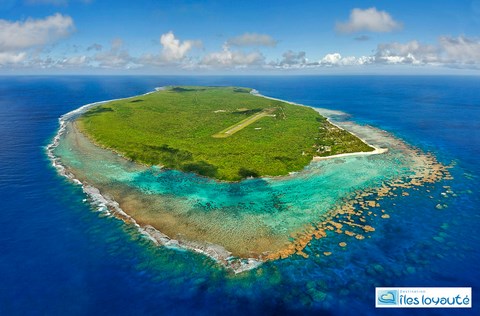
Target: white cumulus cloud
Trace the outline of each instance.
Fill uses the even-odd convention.
[[[231,66],[240,67],[244,67],[252,65],[259,65],[264,63],[265,58],[260,52],[256,51],[247,53],[240,51],[232,51],[228,45],[224,44],[222,51],[210,53],[204,56],[200,62],[200,65],[209,66],[215,66],[226,67]]]
[[[30,18],[21,22],[19,21],[13,22],[5,20],[0,20],[0,51],[12,51],[31,48],[37,46],[44,46],[70,34],[74,28],[74,23],[71,17],[57,13],[44,19],[32,19]]]
[[[0,52],[0,66],[11,64],[16,64],[21,62],[25,60],[26,56],[26,53],[24,52],[17,53],[13,52]]]
[[[345,22],[336,24],[336,30],[343,33],[353,33],[362,31],[379,32],[390,32],[401,28],[402,24],[394,20],[390,14],[385,11],[379,11],[374,7],[362,10],[358,8],[353,9],[350,14],[349,20]]]
[[[432,65],[442,65],[450,67],[472,68],[477,69],[480,67],[480,38],[469,38],[465,36],[459,36],[455,37],[447,36],[441,36],[435,45],[424,44],[415,40],[405,43],[393,43],[379,44],[375,56],[375,62],[379,63],[394,64]]]
[[[342,58],[340,54],[338,53],[332,53],[325,55],[320,62],[321,64],[328,65],[336,65],[340,62]]]
[[[274,38],[269,35],[265,34],[249,33],[244,33],[244,34],[231,38],[226,42],[232,46],[257,46],[276,47],[277,42]]]
[[[374,62],[374,58],[371,56],[363,56],[359,57],[351,56],[344,57],[338,52],[326,54],[324,57],[317,61],[309,61],[306,56],[306,53],[302,51],[296,52],[289,50],[282,55],[283,58],[278,62],[271,62],[266,65],[266,68],[295,69],[311,69],[323,67],[350,66],[366,65]]]
[[[370,56],[363,56],[359,57],[351,56],[344,57],[339,53],[328,53],[319,61],[319,65],[326,66],[343,66],[364,65],[369,64],[373,62],[374,58]]]
[[[189,59],[188,54],[194,47],[201,47],[202,42],[197,40],[186,40],[182,41],[176,38],[173,32],[171,31],[161,35],[160,38],[160,44],[162,45],[162,49],[160,53],[156,54],[149,53],[143,54],[138,60],[141,65],[161,66],[178,65],[183,66],[191,64]]]
[[[162,60],[166,62],[171,62],[180,61],[184,59],[189,51],[194,47],[202,44],[198,41],[186,40],[182,42],[178,39],[174,37],[176,36],[171,31],[160,36],[160,42],[163,47],[161,54]]]
[[[375,59],[377,63],[398,64],[421,64],[436,63],[440,61],[440,52],[438,48],[432,45],[422,44],[415,40],[405,43],[399,43],[395,42],[393,43],[379,44],[375,55]]]
[[[282,54],[282,59],[279,64],[280,66],[287,67],[295,65],[305,65],[307,62],[306,53],[303,51],[297,52],[291,51],[293,50],[289,50]]]
[[[439,40],[439,44],[441,49],[444,53],[446,58],[446,62],[460,63],[467,64],[480,64],[480,39],[476,38],[468,38],[464,36],[452,37],[446,36],[442,36]]]

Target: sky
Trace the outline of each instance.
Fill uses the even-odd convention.
[[[19,74],[155,74],[159,75],[192,74],[408,74],[461,74],[480,75],[480,0],[368,1],[282,1],[258,0],[254,1],[206,0],[202,1],[104,0],[0,0],[0,75]]]

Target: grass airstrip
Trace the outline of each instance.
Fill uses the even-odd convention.
[[[235,181],[249,177],[285,175],[293,171],[299,171],[309,163],[314,156],[326,156],[344,153],[373,151],[373,149],[355,136],[331,124],[313,109],[253,95],[248,88],[183,86],[171,87],[150,94],[109,102],[93,107],[83,114],[77,121],[78,128],[97,144],[113,150],[134,161],[150,165],[161,165],[165,167],[194,173],[222,180]]]

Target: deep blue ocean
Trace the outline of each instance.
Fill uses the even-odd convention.
[[[480,77],[374,76],[345,76],[315,77],[309,76],[261,77],[207,76],[203,77],[163,76],[155,77],[19,76],[0,78],[0,315],[212,315],[219,314],[280,315],[284,314],[347,315],[405,314],[422,315],[480,315],[480,182]],[[408,197],[392,198],[384,203],[391,215],[390,220],[379,222],[372,236],[328,257],[311,257],[307,259],[295,255],[285,259],[267,263],[258,269],[237,275],[225,270],[206,257],[189,252],[156,247],[135,229],[114,218],[103,215],[83,201],[86,197],[82,189],[56,173],[44,150],[58,130],[58,117],[87,103],[142,94],[164,85],[231,85],[255,88],[264,95],[309,105],[347,112],[353,121],[378,127],[435,156],[441,162],[452,167],[450,171],[454,179],[433,184],[428,195],[421,191],[412,191]],[[426,309],[380,310],[374,307],[374,286],[399,286],[472,287],[474,308],[468,310]],[[305,252],[322,249],[326,244],[339,242],[333,237],[313,241]],[[434,208],[439,202],[448,206],[441,210]],[[443,194],[448,189],[453,193]]]

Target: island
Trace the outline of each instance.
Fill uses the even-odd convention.
[[[235,181],[251,177],[278,176],[301,170],[312,161],[312,157],[322,157],[341,154],[361,152],[373,152],[373,148],[351,133],[330,123],[327,119],[312,108],[260,96],[252,89],[237,87],[170,86],[150,94],[109,102],[92,107],[76,120],[78,128],[96,144],[112,150],[133,161],[151,166],[158,165],[167,168],[190,172],[220,180]]]
[[[388,220],[390,209],[382,204],[384,199],[396,196],[408,197],[415,187],[433,184],[441,179],[451,179],[447,167],[438,162],[433,155],[423,152],[388,133],[368,125],[354,123],[348,114],[338,111],[309,107],[261,95],[253,89],[230,87],[170,86],[138,96],[87,104],[60,117],[60,128],[46,152],[59,173],[82,187],[93,209],[121,220],[157,245],[190,250],[207,256],[237,273],[254,268],[266,261],[286,258],[293,255],[308,256],[325,256],[369,237],[374,232],[377,220]],[[334,248],[326,249],[323,254],[311,252],[307,247],[313,239],[326,238],[332,234],[341,234],[343,241]]]

